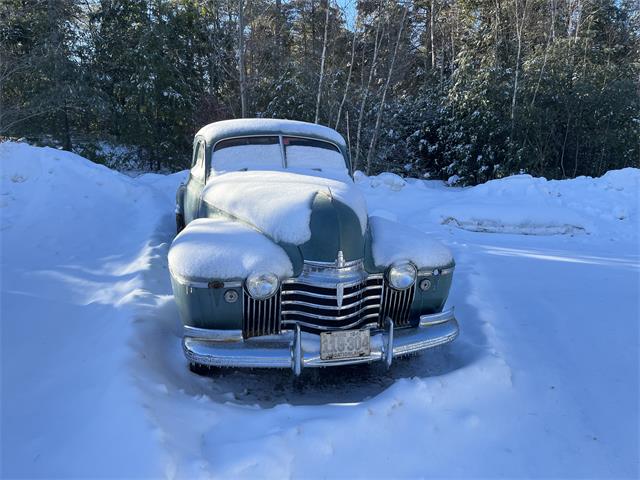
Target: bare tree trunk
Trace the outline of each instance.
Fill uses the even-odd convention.
[[[555,39],[555,27],[557,10],[556,1],[558,0],[550,0],[551,20],[551,41],[553,42]]]
[[[495,16],[494,23],[495,21],[494,36],[494,66],[498,67],[499,61],[499,41],[500,19],[500,13],[501,9],[499,0],[495,0]]]
[[[511,132],[510,136],[513,137],[513,135],[515,124],[515,113],[517,102],[518,80],[519,80],[520,62],[522,46],[522,37],[526,15],[527,2],[524,0],[522,19],[520,19],[518,8],[519,0],[515,0],[516,31],[517,39],[517,48],[513,90],[510,120],[511,118]]]
[[[338,110],[336,123],[335,124],[335,129],[338,129],[341,117],[342,110],[347,97],[351,79],[353,67],[355,56],[355,49],[357,34],[357,19],[356,19],[352,41],[352,46],[351,57],[348,75],[346,82],[345,87],[344,93]]]
[[[542,65],[530,105],[532,107],[534,106],[537,95],[545,69],[547,61],[549,48],[550,44],[553,42],[555,35],[554,22],[555,24],[555,0],[551,0],[551,6],[550,31],[548,35],[547,35]]]
[[[276,6],[276,33],[275,31],[277,46],[277,57],[280,68],[281,64],[284,60],[284,44],[283,37],[284,21],[282,11],[282,4],[281,0],[276,0],[275,4]],[[281,72],[281,68],[277,71]]]
[[[366,174],[369,175],[371,170],[371,163],[374,155],[381,122],[382,115],[384,110],[385,101],[388,88],[392,77],[396,59],[407,13],[407,8],[405,7],[401,21],[388,74],[383,90],[383,92],[379,107],[373,134],[367,154],[366,167]]]
[[[245,27],[244,20],[244,0],[239,0],[239,10],[238,17],[239,27],[238,58],[239,79],[241,107],[241,117],[245,118],[247,114],[247,103],[245,59],[245,48],[244,31]]]
[[[431,0],[430,15],[430,36],[431,58],[431,69],[435,68],[436,60],[436,56],[434,40],[434,30],[435,22],[434,18],[435,14],[435,0]]]
[[[383,37],[380,34],[380,28],[382,20],[381,17],[381,12],[379,12],[378,23],[376,29],[376,35],[374,43],[374,50],[371,67],[369,73],[367,84],[363,91],[357,124],[356,143],[353,166],[354,172],[359,164],[361,132],[362,124],[364,115],[364,111],[372,79],[376,66],[379,47]]]
[[[350,136],[349,119],[349,111],[347,110],[346,109],[345,114],[346,129],[347,141],[347,148],[350,156],[351,150]]]
[[[318,85],[315,116],[314,123],[318,123],[323,80],[324,78],[324,69],[326,54],[327,42],[328,30],[330,7],[330,0],[327,0],[324,30],[323,43],[321,58],[320,72]]]
[[[72,151],[73,146],[72,145],[70,129],[66,98],[62,107],[63,125],[63,149],[67,151]]]

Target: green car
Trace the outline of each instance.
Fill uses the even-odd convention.
[[[183,350],[192,369],[197,372],[204,366],[289,368],[298,376],[304,367],[320,367],[381,361],[390,366],[394,358],[454,341],[460,331],[452,309],[444,309],[455,266],[450,250],[418,230],[378,216],[368,216],[366,202],[353,180],[347,147],[342,136],[330,128],[303,122],[273,119],[244,119],[218,122],[203,127],[195,136],[193,158],[188,181],[178,188],[176,210],[177,235],[169,252],[169,267],[174,295],[183,324]]]

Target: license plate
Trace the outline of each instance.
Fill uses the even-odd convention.
[[[321,333],[321,345],[320,352],[322,360],[329,360],[361,357],[370,355],[370,332],[368,328],[361,330],[335,331]]]

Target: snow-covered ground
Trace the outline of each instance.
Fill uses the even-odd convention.
[[[222,371],[207,379],[189,373],[180,349],[180,325],[172,299],[166,256],[174,231],[173,207],[175,190],[185,174],[166,176],[149,174],[133,179],[59,150],[6,143],[0,145],[1,334],[1,477],[263,477],[638,477],[640,267],[639,170],[612,171],[603,177],[553,182],[521,175],[466,189],[445,187],[441,182],[404,180],[389,174],[373,178],[357,176],[357,184],[366,197],[370,212],[428,232],[451,248],[458,262],[449,304],[455,306],[462,328],[460,338],[448,347],[394,363],[390,372],[377,365],[304,372],[301,383],[294,383],[288,371]]]

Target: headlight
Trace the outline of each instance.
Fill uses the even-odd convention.
[[[255,299],[265,299],[273,295],[278,290],[278,280],[277,276],[271,273],[253,273],[246,279],[246,288],[249,294]]]
[[[409,262],[402,262],[400,263],[396,263],[391,266],[388,272],[388,280],[392,287],[399,290],[403,290],[412,286],[416,280],[417,270],[413,264]]]

